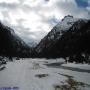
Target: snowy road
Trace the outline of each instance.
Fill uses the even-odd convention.
[[[49,76],[42,79],[40,79],[37,77],[35,77],[35,75],[40,74],[47,73],[45,74],[49,73],[47,74],[51,73],[46,69],[45,68],[45,67],[34,66],[35,62],[35,61],[26,60],[24,61],[25,60],[22,60],[18,61],[12,62],[8,62],[8,64],[7,64],[5,69],[1,71],[0,72],[0,87],[19,87],[19,90],[54,90],[53,86],[52,86],[54,83],[54,81],[59,82],[59,79],[58,78],[62,78],[64,76],[57,75],[57,77],[56,77],[53,73],[49,79]]]
[[[18,90],[55,90],[54,85],[60,84],[61,81],[64,81],[68,78],[62,75],[63,74],[65,74],[75,77],[75,79],[81,82],[83,82],[87,84],[90,84],[90,73],[84,73],[78,72],[67,70],[62,69],[58,68],[50,68],[44,65],[42,65],[46,62],[44,59],[38,60],[40,59],[24,59],[26,60],[21,60],[12,62],[8,62],[5,69],[1,71],[0,72],[0,88],[5,87],[18,87]],[[38,76],[38,75],[42,75],[44,74],[47,76],[39,77]],[[88,89],[85,90],[90,90],[90,88]],[[49,62],[51,61],[46,61],[48,62]]]

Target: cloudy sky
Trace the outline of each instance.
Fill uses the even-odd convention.
[[[31,42],[35,41],[36,42],[40,41],[40,39],[44,37],[51,29],[54,26],[65,16],[68,15],[73,15],[74,17],[81,18],[90,18],[90,0],[0,0],[0,20],[5,24],[11,26],[18,35],[27,42]]]

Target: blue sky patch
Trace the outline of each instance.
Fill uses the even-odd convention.
[[[88,6],[88,1],[86,0],[75,0],[78,6],[79,7],[80,7],[84,8]]]

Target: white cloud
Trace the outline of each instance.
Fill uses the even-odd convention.
[[[0,0],[0,18],[2,21],[3,22],[9,25],[14,28],[15,28],[15,32],[18,34],[27,41],[29,42],[29,38],[32,42],[32,40],[38,41],[46,35],[56,23],[66,15],[70,14],[76,17],[80,17],[84,18],[83,17],[87,18],[89,17],[88,12],[89,7],[88,6],[86,11],[86,9],[79,8],[76,3],[75,0],[47,0],[49,1],[43,0]]]

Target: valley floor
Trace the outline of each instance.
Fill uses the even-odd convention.
[[[7,62],[7,63],[4,69],[0,71],[0,90],[68,90],[67,88],[69,88],[69,90],[86,90],[90,90],[90,65],[84,64],[73,64],[67,63],[69,64],[63,64],[63,59],[53,59],[49,60],[43,59],[33,59],[29,58],[31,59],[25,59],[15,60],[12,62]],[[4,89],[4,88],[8,88],[9,89]]]

